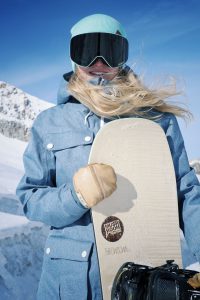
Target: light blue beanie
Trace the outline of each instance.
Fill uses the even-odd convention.
[[[85,17],[76,23],[71,29],[71,37],[73,37],[80,34],[96,32],[102,32],[106,33],[119,34],[126,38],[127,38],[127,35],[124,28],[123,27],[117,20],[110,16],[102,14],[94,14],[89,16]],[[73,71],[75,71],[75,63],[71,60]]]
[[[127,37],[126,33],[123,27],[117,20],[110,16],[102,14],[96,14],[85,17],[76,23],[71,29],[71,33],[72,37],[76,36],[77,35],[85,33],[100,32],[110,33],[115,34],[118,32],[124,37]]]

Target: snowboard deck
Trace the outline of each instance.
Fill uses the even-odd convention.
[[[162,128],[156,123],[147,119],[135,118],[126,118],[108,122],[97,134],[92,147],[89,159],[89,163],[102,163],[111,165],[114,169],[117,175],[117,189],[112,195],[98,204],[91,210],[95,235],[99,263],[103,297],[104,300],[110,300],[112,284],[115,276],[118,270],[124,262],[131,261],[135,263],[156,266],[163,264],[168,260],[173,259],[180,267],[182,266],[180,240],[178,210],[176,183],[174,169],[171,154],[165,134]]]

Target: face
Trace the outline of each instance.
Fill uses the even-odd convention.
[[[92,76],[93,77],[100,77],[110,81],[111,80],[117,75],[119,71],[119,67],[113,68],[109,67],[102,59],[97,59],[95,63],[92,66],[88,67],[84,67],[78,66],[79,73],[83,80],[90,80]]]

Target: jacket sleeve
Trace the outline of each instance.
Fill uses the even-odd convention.
[[[175,169],[177,186],[178,199],[179,207],[179,211],[180,225],[184,233],[187,242],[190,249],[195,256],[198,261],[200,261],[200,184],[198,180],[194,170],[190,167],[182,135],[180,131],[178,123],[175,116],[173,114],[170,119],[168,128],[166,134],[170,148]]]
[[[66,226],[81,218],[81,217],[87,210],[80,203],[73,188],[64,184],[56,188],[53,179],[53,174],[56,171],[48,167],[48,152],[44,147],[39,132],[40,132],[38,123],[36,118],[30,134],[30,140],[24,153],[23,158],[25,173],[18,185],[16,191],[16,193],[20,200],[23,206],[24,212],[28,219],[35,221],[39,221],[51,226],[58,228]]]

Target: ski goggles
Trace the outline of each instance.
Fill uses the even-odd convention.
[[[128,57],[128,41],[126,38],[116,34],[106,33],[85,33],[87,34],[82,34],[72,37],[70,45],[70,56],[73,62],[80,66],[87,67],[93,64],[94,61],[98,58],[102,58],[106,62],[108,66],[112,68],[121,66],[127,61]]]

